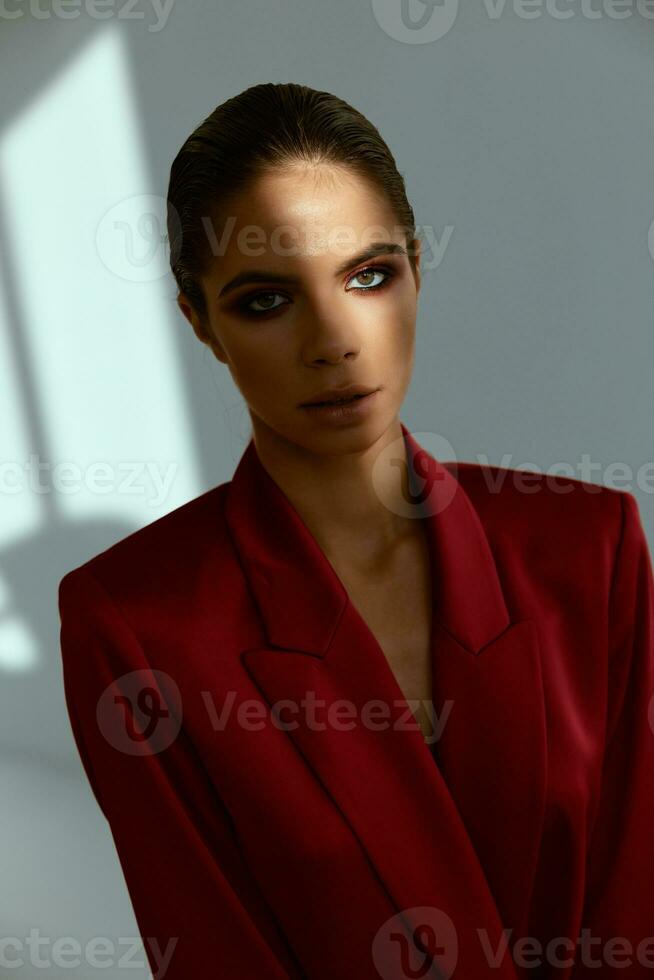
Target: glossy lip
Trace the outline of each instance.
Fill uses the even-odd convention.
[[[378,389],[356,384],[352,384],[342,387],[325,389],[307,402],[301,403],[301,407],[306,407],[316,405],[316,403],[330,401],[335,399],[346,398],[356,395],[367,395]]]

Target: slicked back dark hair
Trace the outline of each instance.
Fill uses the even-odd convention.
[[[267,172],[284,170],[297,163],[342,165],[353,174],[364,178],[385,196],[406,239],[410,262],[415,269],[415,256],[410,244],[415,236],[415,222],[413,210],[407,198],[404,180],[387,145],[376,128],[363,114],[335,95],[295,83],[263,83],[252,86],[218,106],[188,137],[172,163],[167,196],[167,221],[171,269],[180,292],[184,294],[200,317],[206,318],[206,302],[200,282],[212,256],[211,240],[205,221],[213,222],[232,196],[244,191]]]

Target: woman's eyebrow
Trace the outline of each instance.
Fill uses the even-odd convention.
[[[219,299],[240,286],[250,283],[257,283],[273,281],[293,285],[298,283],[297,277],[279,272],[253,269],[242,271],[228,281],[218,294]],[[345,261],[335,271],[335,276],[340,276],[349,270],[352,266],[357,265],[379,255],[388,254],[397,254],[406,255],[406,249],[397,243],[389,242],[376,242],[369,246],[361,252]]]

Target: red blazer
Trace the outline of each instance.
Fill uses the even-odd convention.
[[[61,643],[66,701],[81,761],[111,830],[154,978],[365,980],[416,977],[499,978],[654,977],[654,591],[650,558],[634,495],[588,483],[469,463],[441,463],[428,454],[402,425],[414,488],[424,508],[433,580],[433,708],[444,724],[432,751],[409,713],[390,665],[321,549],[249,443],[232,478],[125,538],[65,576],[60,584]]]

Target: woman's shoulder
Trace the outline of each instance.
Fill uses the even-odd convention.
[[[644,570],[648,546],[636,497],[632,491],[604,485],[566,475],[536,472],[482,464],[459,463],[455,474],[480,520],[505,589],[505,595],[515,615],[548,616],[555,614],[560,622],[588,623],[589,635],[601,620],[601,609],[608,616],[610,601],[614,598],[613,619],[619,619],[621,595],[628,594],[628,588],[616,589],[614,583],[627,577],[630,564]],[[622,603],[628,609],[630,600]]]
[[[567,474],[506,467],[491,464],[466,461],[445,464],[464,490],[482,519],[511,526],[512,531],[536,529],[563,532],[580,524],[597,532],[611,536],[620,531],[623,506],[637,505],[632,491],[596,483]]]
[[[554,563],[559,574],[562,565],[568,564],[572,576],[579,563],[594,563],[598,571],[603,567],[609,575],[623,532],[625,516],[629,516],[641,526],[637,499],[630,490],[608,486],[565,474],[505,467],[483,463],[459,462],[447,466],[460,484],[478,515],[492,548],[498,555],[509,554],[522,557],[543,567]]]
[[[229,549],[225,548],[226,531],[223,517],[224,495],[229,483],[223,483],[208,490],[142,527],[136,529],[67,572],[59,583],[59,597],[80,591],[89,580],[116,599],[128,602],[132,596],[157,595],[159,603],[165,601],[167,594],[179,594],[202,569],[208,555],[229,557]]]

